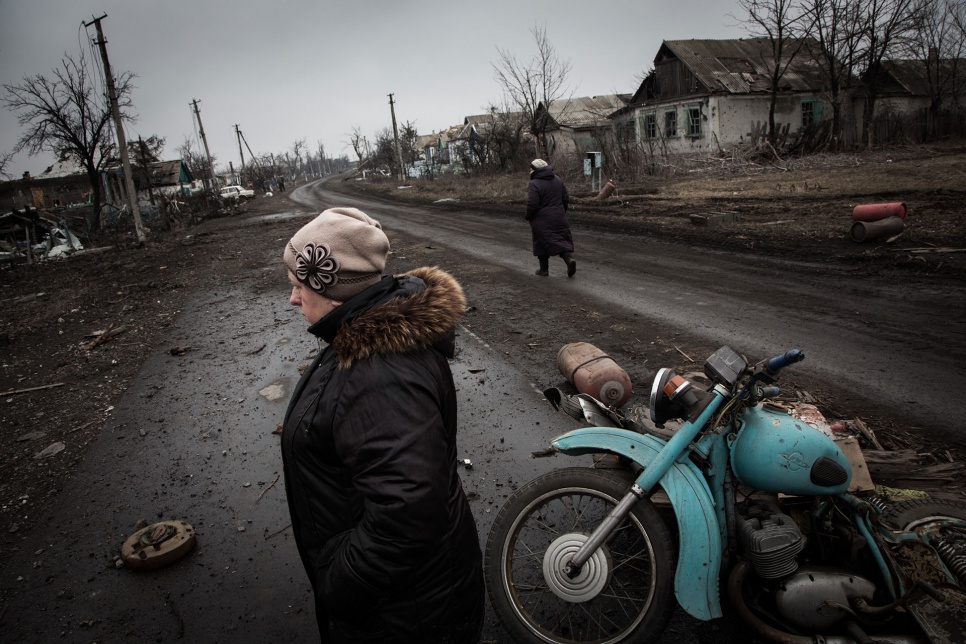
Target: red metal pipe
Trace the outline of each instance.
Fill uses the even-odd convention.
[[[894,203],[888,203],[859,205],[854,207],[852,216],[854,221],[876,221],[890,217],[898,217],[905,220],[907,216],[907,208],[905,203],[892,202]]]

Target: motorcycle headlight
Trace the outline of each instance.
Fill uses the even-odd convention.
[[[666,391],[668,384],[676,375],[671,368],[661,368],[655,376],[652,386],[649,401],[649,410],[650,420],[661,428],[667,420],[683,417],[683,410],[679,399],[676,405]]]
[[[710,398],[707,393],[697,389],[692,382],[676,374],[669,368],[662,368],[657,373],[652,385],[649,403],[649,412],[650,418],[658,427],[662,427],[667,420],[674,419],[684,420],[686,418],[694,419]]]

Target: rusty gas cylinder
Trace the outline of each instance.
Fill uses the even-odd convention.
[[[892,203],[885,203],[858,205],[853,208],[853,221],[859,221],[872,222],[882,220],[891,217],[897,217],[905,221],[907,214],[907,208],[905,203],[894,202]]]
[[[577,342],[564,345],[557,354],[557,366],[561,373],[574,385],[578,392],[587,394],[610,406],[620,407],[626,403],[630,396],[632,387],[629,376],[618,364],[605,353],[596,347],[586,342]]]

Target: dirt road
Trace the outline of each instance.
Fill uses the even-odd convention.
[[[652,374],[662,365],[692,371],[723,342],[757,359],[792,346],[804,347],[809,358],[784,383],[790,392],[809,392],[830,419],[862,417],[887,445],[938,455],[961,437],[965,310],[961,253],[913,253],[929,243],[950,247],[962,239],[961,193],[923,189],[910,202],[920,220],[897,245],[859,246],[849,241],[814,187],[786,201],[746,195],[747,226],[703,232],[686,222],[690,210],[732,209],[722,196],[644,195],[601,206],[578,194],[574,219],[580,269],[572,281],[553,265],[551,278],[536,278],[518,202],[499,202],[386,205],[356,183],[353,196],[301,191],[311,208],[276,197],[253,202],[247,215],[212,220],[195,229],[153,237],[146,250],[117,247],[66,262],[0,271],[3,310],[0,433],[5,448],[0,470],[0,641],[237,640],[244,633],[262,641],[311,641],[309,590],[286,531],[275,429],[289,382],[314,350],[287,304],[277,249],[316,209],[360,199],[385,224],[394,248],[389,269],[397,272],[432,263],[457,275],[471,300],[460,337],[461,357],[454,365],[461,388],[462,447],[475,468],[462,472],[483,534],[495,509],[514,486],[561,461],[529,457],[570,421],[551,412],[535,391],[564,383],[554,364],[557,351],[566,342],[585,339],[605,349],[627,369],[636,387],[630,407],[642,405]],[[118,547],[141,519],[182,518],[198,528],[199,547],[187,560],[156,573],[140,574],[114,567]],[[731,637],[731,623],[695,624],[677,617],[667,638],[699,642]],[[934,176],[963,166],[946,161],[923,169]],[[96,347],[93,333],[111,328],[118,334]],[[881,190],[861,197],[883,202],[899,195]],[[736,179],[722,182],[729,192],[751,192]],[[501,641],[499,627],[488,621],[488,641]],[[802,226],[768,225],[792,217]],[[815,210],[818,220],[799,216]]]
[[[595,338],[620,364],[633,371],[640,389],[646,388],[650,373],[662,366],[699,370],[705,356],[724,343],[756,360],[797,348],[805,349],[807,360],[795,370],[794,384],[819,396],[843,416],[869,416],[876,422],[920,428],[936,440],[958,446],[966,446],[966,406],[949,404],[949,392],[966,390],[966,290],[956,281],[937,281],[921,275],[874,277],[848,261],[764,255],[681,244],[623,233],[619,227],[589,228],[577,233],[579,271],[575,280],[566,279],[559,261],[548,280],[533,277],[528,230],[519,214],[391,205],[368,196],[343,196],[311,184],[292,196],[309,206],[346,202],[380,214],[390,229],[404,230],[430,242],[431,247],[414,251],[455,271],[466,288],[486,304],[486,317],[470,313],[467,326],[482,325],[481,334],[515,352],[522,348],[512,332],[520,330],[533,340],[523,345],[541,368],[554,364],[555,351],[566,342]],[[584,223],[595,215],[577,206],[571,217]],[[683,344],[689,360],[681,361]]]

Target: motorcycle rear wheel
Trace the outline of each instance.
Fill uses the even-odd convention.
[[[487,587],[494,610],[515,642],[552,643],[606,643],[649,641],[664,629],[674,607],[673,587],[675,555],[671,533],[653,505],[646,499],[639,502],[605,545],[594,554],[574,580],[563,575],[562,566],[627,492],[630,484],[614,473],[588,468],[567,468],[542,475],[517,490],[505,503],[492,525],[486,546],[484,567]]]
[[[916,525],[928,521],[941,519],[945,517],[966,520],[966,503],[954,500],[932,499],[917,499],[902,502],[889,506],[881,515],[880,520],[886,525],[894,529],[907,530],[914,529]]]

